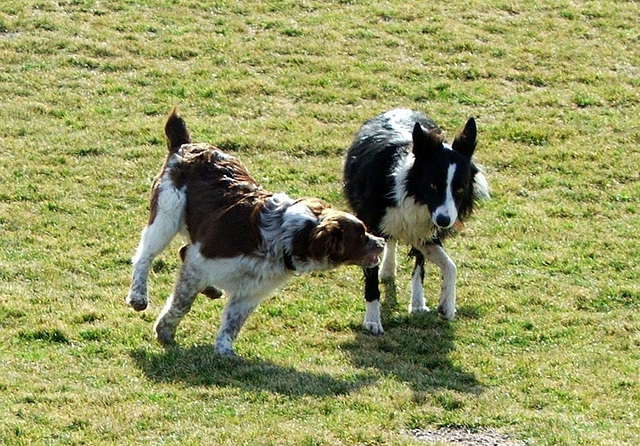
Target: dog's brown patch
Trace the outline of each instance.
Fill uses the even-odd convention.
[[[182,161],[171,168],[171,178],[177,187],[186,187],[188,199],[186,213],[186,222],[191,239],[200,243],[202,255],[210,258],[219,257],[231,257],[241,254],[253,253],[260,245],[259,214],[265,199],[272,195],[260,187],[241,163],[234,158],[207,144],[191,144],[182,146],[180,154]]]

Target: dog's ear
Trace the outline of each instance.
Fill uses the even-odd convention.
[[[310,233],[309,242],[309,253],[312,258],[321,259],[328,257],[339,256],[343,254],[345,249],[344,247],[342,229],[337,220],[330,218],[326,218],[314,227]]]
[[[471,158],[475,149],[477,141],[477,130],[474,118],[469,118],[463,130],[455,139],[452,145],[452,149],[469,159]]]
[[[442,149],[443,136],[440,131],[436,129],[426,132],[418,121],[414,126],[412,134],[413,144],[413,152],[415,157],[418,158],[432,154]]]

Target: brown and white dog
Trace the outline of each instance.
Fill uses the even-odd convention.
[[[177,325],[189,311],[197,294],[202,292],[212,297],[219,297],[224,289],[228,298],[215,344],[216,352],[226,355],[234,354],[233,343],[245,321],[265,297],[296,273],[330,269],[340,265],[358,265],[366,268],[377,265],[384,246],[384,240],[368,233],[363,223],[353,215],[336,210],[318,199],[292,199],[283,193],[273,194],[261,188],[237,159],[206,143],[192,144],[185,123],[174,108],[165,126],[169,155],[152,188],[150,216],[133,259],[133,275],[127,303],[137,311],[145,310],[148,304],[147,289],[148,273],[154,258],[163,251],[179,231],[187,237],[189,243],[180,251],[183,262],[174,290],[155,323],[156,339],[163,344],[173,344]]]

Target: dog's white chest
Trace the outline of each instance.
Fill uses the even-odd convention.
[[[395,207],[387,208],[386,213],[381,222],[381,229],[384,234],[405,243],[417,246],[430,239],[436,235],[436,229],[432,222],[431,215],[426,206],[417,204],[413,198],[408,197],[399,205]]]

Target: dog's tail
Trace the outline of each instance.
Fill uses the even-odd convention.
[[[191,142],[191,138],[185,122],[178,113],[177,105],[175,106],[168,118],[165,128],[165,132],[168,142],[168,150],[170,154],[176,153],[183,144],[187,144]]]

